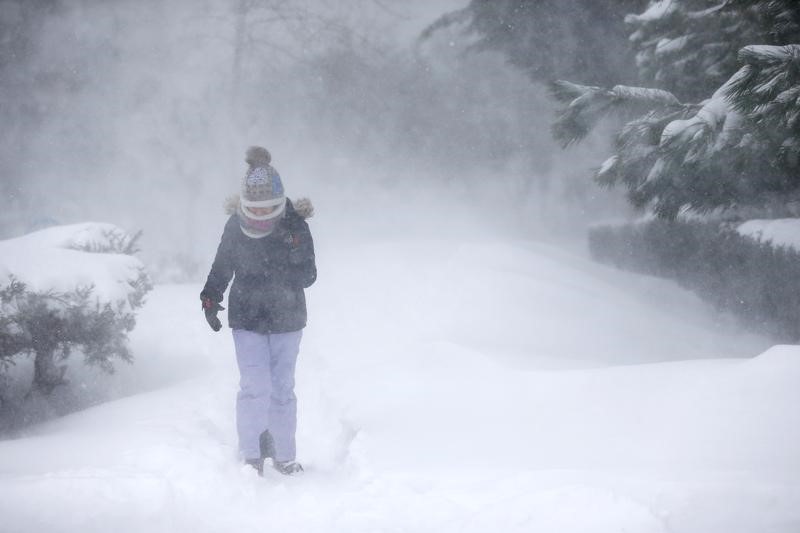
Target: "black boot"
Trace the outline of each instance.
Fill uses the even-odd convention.
[[[263,463],[264,459],[274,458],[275,454],[274,445],[274,441],[269,431],[265,429],[265,431],[261,433],[259,438],[260,452],[260,457]]]

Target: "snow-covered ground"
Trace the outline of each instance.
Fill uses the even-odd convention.
[[[0,241],[0,285],[6,285],[12,276],[27,286],[30,290],[44,292],[50,291],[63,292],[73,291],[78,286],[93,288],[92,295],[101,303],[128,304],[127,298],[132,291],[130,282],[136,280],[144,266],[138,258],[120,253],[108,253],[109,248],[127,245],[133,238],[123,230],[113,224],[88,222],[42,229],[17,238]]]
[[[400,238],[329,245],[318,238],[319,281],[308,293],[310,316],[299,363],[297,391],[300,403],[299,454],[308,471],[300,478],[285,478],[270,472],[264,480],[237,464],[233,412],[237,378],[230,332],[211,333],[198,308],[199,285],[162,285],[151,292],[131,339],[137,363],[115,376],[141,392],[34,428],[25,438],[0,442],[0,532],[219,532],[223,531],[386,532],[731,533],[735,532],[800,532],[800,347],[776,346],[714,317],[696,297],[665,281],[615,271],[549,245],[517,241]]]

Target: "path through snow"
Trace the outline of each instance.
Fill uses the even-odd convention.
[[[664,281],[617,272],[546,245],[400,241],[324,250],[319,254],[321,278],[309,292],[310,318],[298,369],[300,408],[299,451],[309,470],[303,478],[257,477],[236,463],[233,405],[237,378],[230,333],[211,334],[198,309],[198,286],[157,286],[131,339],[138,362],[115,379],[149,390],[43,425],[22,439],[0,442],[0,532],[211,532],[232,531],[349,532],[510,532],[557,531],[561,533],[764,532],[794,533],[800,529],[800,351],[793,347],[768,347],[767,341],[719,322],[695,297]]]

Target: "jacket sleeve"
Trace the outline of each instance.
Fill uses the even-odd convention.
[[[293,285],[298,288],[308,288],[315,282],[317,274],[315,259],[314,245],[309,226],[305,221],[302,221],[292,233],[292,241],[289,258],[290,268],[289,274]]]
[[[208,297],[213,301],[218,303],[222,301],[224,293],[234,273],[233,240],[233,236],[231,230],[231,221],[229,220],[224,229],[211,269],[204,287],[200,294],[201,298]]]

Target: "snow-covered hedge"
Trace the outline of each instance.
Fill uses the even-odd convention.
[[[736,230],[740,234],[748,236],[760,241],[769,243],[774,246],[782,246],[791,248],[800,252],[800,218],[784,218],[782,219],[760,219],[748,220],[737,227]]]
[[[800,340],[800,251],[783,240],[764,237],[753,228],[763,231],[765,224],[744,224],[739,227],[712,222],[656,219],[623,225],[602,225],[591,228],[589,236],[590,251],[595,259],[624,269],[673,279],[721,309],[732,312],[742,318],[746,324],[793,342]]]
[[[0,242],[0,404],[14,401],[6,387],[8,373],[22,357],[34,357],[32,387],[36,392],[48,394],[56,387],[66,383],[64,360],[76,351],[83,355],[85,362],[111,372],[114,359],[130,361],[131,355],[127,347],[127,334],[135,326],[135,312],[142,304],[151,284],[142,263],[135,257],[137,235],[131,235],[111,224],[85,223],[44,229],[21,237]]]

